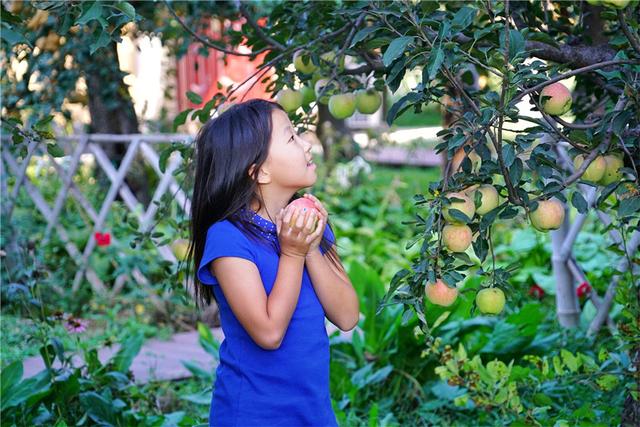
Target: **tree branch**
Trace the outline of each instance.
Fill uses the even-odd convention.
[[[632,33],[625,20],[625,16],[624,15],[623,10],[618,10],[617,13],[619,23],[624,33],[631,45],[638,55],[640,55],[640,43],[633,33]]]
[[[527,41],[525,45],[526,50],[533,56],[541,59],[548,60],[571,67],[583,67],[607,61],[611,61],[614,58],[617,51],[608,45],[593,46],[587,45],[570,46],[565,44],[557,47],[538,41]]]
[[[552,120],[556,121],[558,123],[564,127],[572,129],[589,129],[597,127],[601,124],[601,121],[599,121],[591,123],[571,123],[567,122],[559,117],[560,116],[550,116]]]
[[[247,22],[253,29],[258,37],[268,45],[272,46],[274,50],[283,51],[287,48],[286,47],[271,37],[267,35],[257,23],[252,19],[250,14],[246,7],[246,3],[240,2],[240,6],[239,9],[241,13],[245,18]]]
[[[236,56],[247,57],[254,57],[259,54],[267,50],[271,50],[271,47],[266,47],[254,52],[248,53],[243,53],[232,50],[226,49],[215,44],[210,40],[198,34],[189,27],[177,14],[168,2],[167,0],[163,0],[166,6],[172,15],[179,23],[190,35],[196,39],[202,44],[208,47],[221,52],[232,55]]]
[[[573,254],[567,261],[567,265],[573,276],[576,281],[580,283],[584,282],[588,282],[587,277],[577,263]],[[596,289],[592,288],[588,296],[597,310],[602,304],[602,298],[598,294]],[[617,329],[610,316],[608,314],[607,317],[606,322],[612,334],[617,334]]]
[[[636,60],[612,60],[597,63],[573,70],[573,71],[561,74],[544,82],[534,86],[520,93],[511,100],[511,104],[513,104],[521,99],[525,96],[538,91],[549,85],[572,76],[602,68],[614,65],[627,64],[638,64],[640,61]]]
[[[622,275],[614,277],[605,294],[604,297],[595,317],[589,326],[588,333],[590,335],[596,334],[600,329],[605,320],[608,315],[615,296],[618,283]],[[628,268],[633,268],[633,266],[629,264],[629,257],[634,254],[640,244],[640,231],[635,231],[631,237],[628,245],[623,250],[627,256],[620,261],[616,269],[623,274]]]
[[[617,50],[606,44],[597,46],[587,45],[580,45],[574,46],[565,44],[557,46],[550,45],[539,41],[526,41],[525,48],[531,55],[544,60],[550,60],[554,62],[572,67],[582,67],[601,62],[612,60],[615,56]],[[471,37],[467,36],[462,33],[456,33],[450,39],[460,44],[470,43],[475,40]],[[422,29],[431,36],[436,36],[438,32],[428,27]],[[482,43],[477,46],[481,47]]]

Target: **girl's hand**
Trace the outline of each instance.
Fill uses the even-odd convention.
[[[316,249],[320,246],[328,218],[328,213],[321,202],[314,196],[306,192],[303,196],[304,197],[314,202],[314,203],[320,214],[319,219],[320,217],[316,231],[321,230],[318,236],[315,240],[311,242],[310,248],[309,250],[310,252]]]
[[[294,257],[305,258],[309,250],[311,242],[316,240],[319,232],[319,227],[313,232],[313,225],[317,216],[315,211],[309,210],[304,213],[300,212],[293,206],[288,206],[276,214],[276,223],[279,242],[280,242],[281,254]]]

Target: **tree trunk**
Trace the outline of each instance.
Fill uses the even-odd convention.
[[[552,260],[553,272],[556,284],[556,306],[557,314],[560,325],[566,328],[572,328],[579,326],[580,312],[579,304],[577,299],[572,275],[567,265],[566,259],[561,258],[561,249],[570,227],[569,216],[569,209],[565,205],[565,218],[561,227],[557,230],[551,231],[552,248]]]
[[[118,134],[134,134],[139,132],[139,125],[131,96],[123,80],[124,74],[120,69],[115,42],[100,50],[90,57],[90,63],[83,67],[87,84],[88,104],[91,120],[90,133]],[[144,162],[140,156],[136,155],[125,181],[139,201],[146,206],[150,203],[152,196]],[[119,166],[128,147],[127,143],[107,143],[102,146],[112,162]]]

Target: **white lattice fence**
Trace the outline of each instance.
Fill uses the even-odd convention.
[[[6,146],[7,140],[3,137],[2,164],[2,175],[3,207],[5,220],[10,222],[16,202],[21,190],[26,192],[46,221],[45,242],[51,238],[51,233],[57,233],[70,257],[76,262],[77,269],[72,285],[72,291],[77,292],[86,277],[94,292],[113,295],[119,292],[129,276],[123,273],[117,277],[111,287],[107,287],[90,264],[90,258],[97,244],[95,233],[102,231],[118,193],[127,209],[137,217],[140,232],[146,232],[152,225],[161,199],[167,192],[187,216],[190,211],[190,201],[172,174],[181,164],[183,160],[179,152],[175,151],[169,156],[164,173],[160,170],[159,155],[153,145],[170,142],[189,143],[192,136],[181,134],[144,135],[140,134],[120,135],[93,134],[58,138],[57,143],[66,153],[61,163],[48,153],[44,144],[30,141],[27,155],[19,161]],[[78,172],[83,154],[88,154],[94,158],[95,164],[109,178],[110,186],[100,208],[95,208],[72,179]],[[159,178],[149,205],[145,208],[126,184],[125,179],[137,154],[152,167]],[[35,155],[54,167],[62,183],[52,205],[43,197],[40,186],[46,183],[32,181],[27,174],[27,169]],[[82,249],[77,247],[60,221],[68,197],[72,197],[84,211],[85,226],[90,231],[88,241]],[[127,150],[118,168],[114,167],[104,150],[103,144],[126,143]],[[169,245],[162,245],[152,237],[161,259],[171,262],[178,262]],[[149,281],[138,268],[132,268],[131,277],[144,288],[149,288]],[[154,292],[150,292],[153,304],[160,308],[164,306]],[[7,183],[7,175],[15,176],[15,181],[10,195]]]

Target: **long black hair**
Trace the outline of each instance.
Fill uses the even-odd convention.
[[[250,212],[251,203],[254,198],[259,202],[259,211],[264,205],[264,201],[258,191],[257,177],[262,164],[266,161],[269,150],[272,127],[272,112],[276,109],[284,110],[278,103],[261,99],[254,99],[233,105],[217,116],[208,120],[199,131],[195,140],[195,174],[191,206],[190,239],[187,260],[187,277],[189,277],[190,265],[193,264],[194,297],[199,308],[210,304],[212,299],[217,302],[211,286],[201,283],[196,274],[203,255],[207,232],[210,226],[219,221],[228,219],[253,241],[271,245],[279,255],[279,244],[264,238],[246,213]],[[336,250],[324,236],[320,245],[330,260],[340,271],[344,271],[338,259]],[[249,170],[254,163],[256,167],[250,177]],[[289,202],[301,197],[297,192]],[[327,225],[333,230],[327,219]]]

